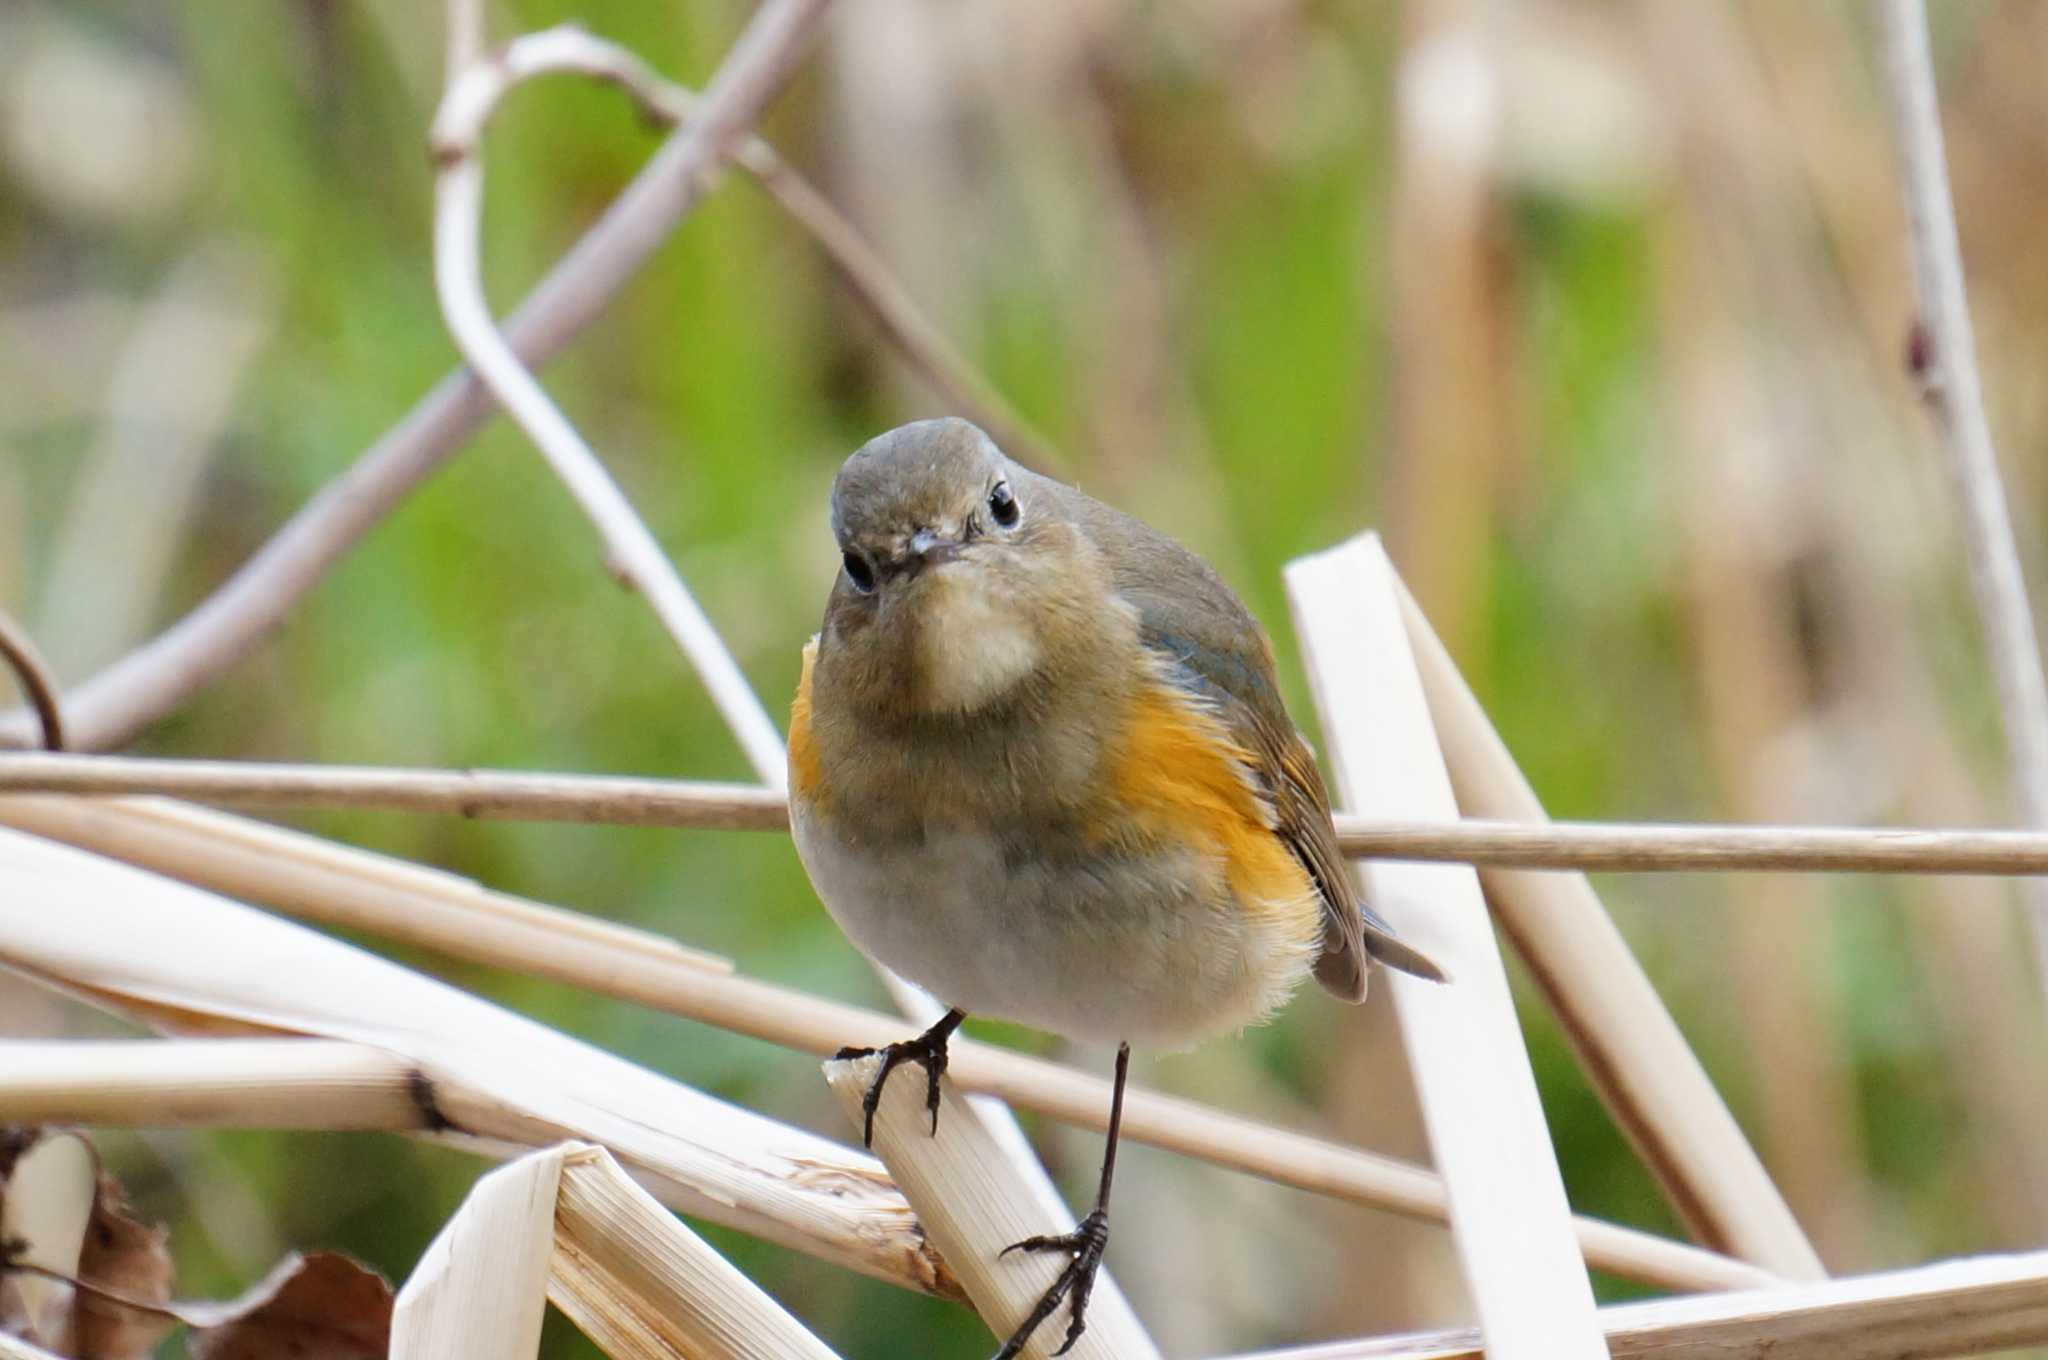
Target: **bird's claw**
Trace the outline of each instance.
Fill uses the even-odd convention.
[[[1071,1257],[1068,1265],[998,1352],[994,1360],[1014,1360],[1037,1328],[1047,1320],[1070,1295],[1069,1324],[1063,1343],[1052,1355],[1065,1355],[1085,1332],[1087,1308],[1108,1240],[1107,1211],[1099,1207],[1082,1219],[1074,1231],[1065,1234],[1034,1236],[1005,1247],[1000,1256],[1016,1251],[1037,1252],[1065,1252]]]
[[[928,1032],[915,1038],[886,1045],[880,1048],[843,1047],[833,1056],[840,1061],[880,1055],[882,1062],[863,1096],[864,1146],[872,1147],[876,1112],[887,1080],[896,1067],[911,1061],[923,1067],[927,1074],[927,1108],[930,1114],[932,1135],[936,1135],[940,1097],[940,1081],[947,1068],[947,1035]]]

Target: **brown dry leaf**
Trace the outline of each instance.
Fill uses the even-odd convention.
[[[168,1233],[161,1225],[147,1225],[132,1217],[117,1179],[102,1173],[79,1261],[78,1279],[123,1298],[164,1306],[171,1297],[173,1266],[166,1244]],[[73,1354],[80,1360],[145,1360],[174,1324],[172,1318],[126,1306],[87,1290],[79,1290],[73,1305]]]
[[[186,1346],[193,1360],[383,1360],[388,1351],[393,1301],[392,1289],[379,1274],[338,1253],[318,1252],[305,1256],[289,1255],[264,1280],[227,1304],[182,1304],[177,1311],[192,1327]]]
[[[0,1329],[78,1360],[145,1360],[175,1321],[159,1312],[127,1306],[95,1290],[161,1307],[171,1296],[172,1269],[163,1228],[144,1224],[131,1216],[118,1180],[102,1171],[91,1141],[76,1132],[35,1128],[0,1129],[0,1231],[16,1260],[80,1282],[79,1286],[20,1270],[0,1275]]]

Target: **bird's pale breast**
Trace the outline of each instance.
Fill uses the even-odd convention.
[[[1249,774],[1249,757],[1199,701],[1162,677],[1139,686],[1112,716],[1085,785],[1061,815],[946,796],[960,772],[938,768],[948,757],[943,748],[917,757],[934,763],[929,782],[900,769],[885,783],[895,797],[931,798],[906,835],[899,815],[889,835],[874,834],[861,772],[830,758],[813,737],[811,679],[815,643],[807,652],[790,732],[792,824],[800,854],[829,911],[858,946],[952,1005],[1086,1040],[1127,1040],[1173,1048],[1262,1019],[1310,969],[1322,936],[1320,897],[1302,865],[1271,828],[1271,812]]]

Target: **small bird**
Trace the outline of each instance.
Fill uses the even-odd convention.
[[[1279,698],[1270,642],[1242,603],[1201,559],[1137,520],[1010,461],[976,425],[946,418],[909,424],[872,439],[845,462],[833,487],[830,518],[842,559],[819,634],[806,646],[788,739],[794,844],[824,905],[857,947],[953,1007],[919,1038],[837,1055],[883,1057],[865,1098],[867,1142],[885,1081],[905,1062],[924,1067],[934,1132],[949,1038],[970,1012],[1015,1021],[1077,1040],[1118,1043],[1107,1146],[1095,1206],[1072,1233],[1027,1239],[1006,1249],[1066,1253],[1065,1270],[997,1355],[1006,1360],[1070,1297],[1064,1352],[1078,1340],[1108,1235],[1108,1207],[1131,1043],[1174,1049],[1266,1019],[1309,972],[1343,1001],[1364,999],[1370,959],[1440,982],[1444,974],[1359,901],[1339,848],[1318,766]]]

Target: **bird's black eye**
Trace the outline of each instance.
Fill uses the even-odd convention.
[[[1006,482],[999,482],[990,492],[987,504],[993,518],[998,525],[1006,529],[1015,527],[1021,516],[1021,507]]]
[[[872,592],[875,586],[875,581],[872,569],[866,560],[856,552],[849,551],[843,554],[842,564],[846,574],[856,591],[864,595]]]

